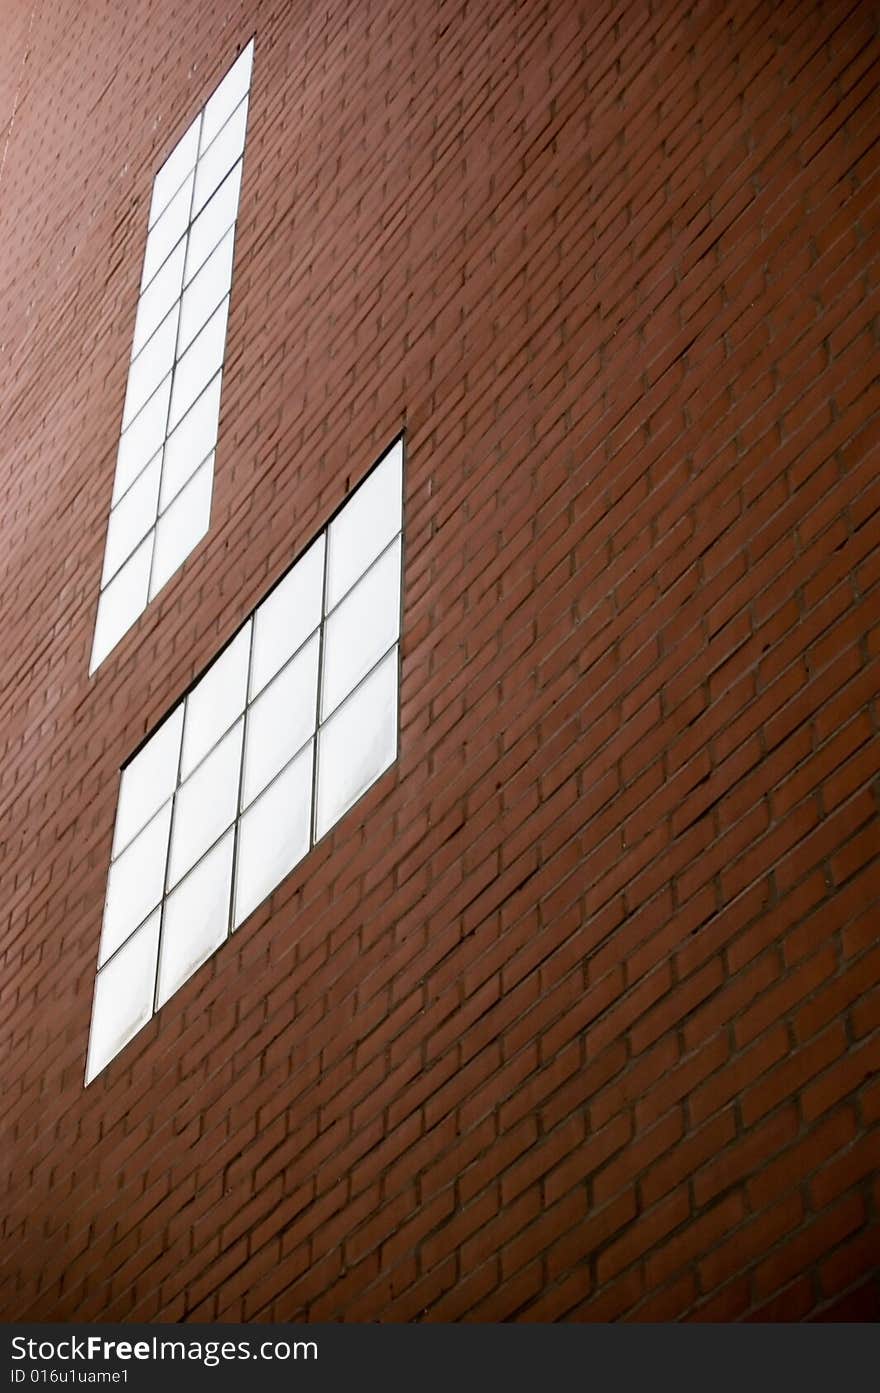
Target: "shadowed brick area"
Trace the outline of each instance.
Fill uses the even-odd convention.
[[[878,48],[874,7],[858,3],[573,3],[196,0],[116,7],[12,0],[0,84],[0,351],[0,1024],[4,1084],[0,1113],[0,1315],[41,1320],[866,1320],[880,1315],[880,709],[880,507],[876,328],[880,263]],[[120,769],[403,428],[406,435],[399,760],[85,1091],[86,1048]],[[250,36],[256,41],[209,532],[92,678],[87,675],[153,177]]]

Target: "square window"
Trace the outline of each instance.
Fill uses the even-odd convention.
[[[100,949],[87,1081],[95,1076],[135,1032],[190,976],[252,912],[395,760],[398,747],[398,675],[402,562],[402,442],[398,442],[260,604],[122,771]],[[210,473],[202,464],[161,513],[155,535],[154,582],[165,573],[163,523],[186,530],[193,492]],[[219,388],[206,406],[206,393],[180,424],[181,436],[203,440],[196,412],[216,412]],[[339,599],[328,603],[329,536],[336,538]],[[145,541],[117,573],[122,580]],[[120,982],[118,1009],[107,993]]]

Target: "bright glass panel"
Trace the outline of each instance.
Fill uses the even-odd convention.
[[[403,453],[402,441],[398,441],[352,496],[330,526],[328,538],[328,586],[327,607],[331,609],[402,528],[402,475]]]
[[[111,511],[105,547],[105,554],[102,584],[106,584],[154,524],[157,510],[161,464],[161,455],[157,455]]]
[[[177,779],[183,721],[183,707],[181,703],[161,725],[122,772],[114,836],[113,855],[117,854],[171,796],[174,791]]]
[[[254,618],[255,629],[251,679],[251,697],[259,692],[317,627],[321,618],[325,540],[323,533],[294,566],[256,610]]]
[[[397,691],[398,659],[396,648],[388,656],[321,728],[319,739],[316,820],[316,839],[321,838],[393,762],[397,751]]]
[[[182,285],[186,246],[182,239],[141,296],[139,300],[132,349],[132,356],[136,355],[161,323],[179,298]]]
[[[195,220],[190,229],[186,259],[184,280],[187,284],[216,246],[228,228],[232,226],[236,219],[242,174],[242,162],[239,161]]]
[[[222,374],[218,373],[168,438],[164,452],[159,507],[164,510],[216,444],[219,418]]]
[[[244,711],[246,695],[251,624],[248,620],[234,639],[207,671],[186,698],[181,777],[185,778],[222,735]]]
[[[193,216],[201,209],[233,165],[242,155],[244,148],[248,109],[248,103],[246,97],[239,105],[213,141],[203,152],[200,157],[196,175],[193,203]]]
[[[153,225],[157,218],[194,166],[197,154],[201,120],[198,116],[174,148],[157,174],[154,181],[149,216],[149,226]]]
[[[99,961],[104,962],[160,902],[164,891],[165,871],[171,815],[170,800],[142,830],[111,865],[106,896]]]
[[[227,834],[168,897],[164,912],[158,982],[157,1007],[161,1007],[227,937],[228,929],[232,867],[233,833],[231,829]]]
[[[232,277],[234,238],[234,229],[230,228],[214,251],[191,281],[184,294],[181,305],[178,354],[182,354],[222,300],[229,293]]]
[[[116,472],[112,503],[116,503],[127,490],[144,467],[161,449],[165,434],[171,387],[171,373],[121,436],[117,459]]]
[[[100,595],[89,673],[94,672],[98,665],[136,620],[146,606],[153,541],[151,533],[117,573]]]
[[[252,910],[270,893],[309,850],[312,783],[313,741],[308,745],[245,813],[241,820],[237,863],[234,926],[238,927]]]
[[[173,367],[179,314],[179,306],[176,302],[171,311],[132,363],[129,371],[128,386],[123,417],[123,428],[128,425],[149,399]]]
[[[89,1083],[143,1026],[152,1015],[160,916],[157,911],[143,926],[98,973],[95,989],[85,1083]]]
[[[321,718],[326,718],[397,639],[399,632],[400,578],[400,541],[399,537],[348,594],[326,621]]]
[[[235,819],[238,799],[243,724],[239,721],[176,793],[169,862],[168,885],[172,886],[181,878]]]
[[[145,251],[141,282],[141,290],[145,289],[173,249],[186,232],[189,222],[194,176],[191,172],[183,184],[149,231]]]
[[[177,363],[174,376],[169,421],[169,430],[173,429],[222,365],[224,353],[229,300],[228,295],[214,313]]]
[[[254,43],[252,39],[218,85],[205,107],[200,142],[201,151],[205,151],[242,99],[249,92],[253,60]]]
[[[248,714],[242,803],[245,807],[288,761],[314,731],[316,721],[319,637],[316,633],[254,702]]]
[[[155,548],[148,598],[153,598],[182,564],[208,530],[213,486],[213,455],[208,459],[160,517],[155,529]]]

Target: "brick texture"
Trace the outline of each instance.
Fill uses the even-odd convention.
[[[120,7],[8,0],[0,74],[0,586],[0,1036],[2,1040],[0,1312],[6,1320],[856,1320],[880,1316],[880,821],[880,393],[876,379],[880,267],[880,61],[874,7],[846,0],[511,3],[507,0],[164,0]],[[400,760],[89,1088],[81,1085],[120,766],[403,426],[408,444]],[[257,43],[210,532],[91,681],[86,676],[153,173],[250,34]]]

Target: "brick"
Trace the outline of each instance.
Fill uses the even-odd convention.
[[[842,1201],[838,1205],[822,1214],[757,1267],[755,1275],[755,1292],[759,1298],[773,1293],[793,1275],[802,1271],[815,1260],[816,1255],[829,1248],[861,1226],[864,1219],[864,1205],[861,1197],[853,1195]]]

